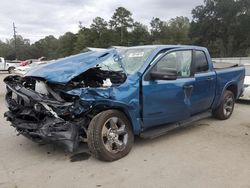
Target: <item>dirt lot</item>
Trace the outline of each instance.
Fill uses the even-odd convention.
[[[250,103],[243,102],[236,104],[235,110],[230,120],[224,121],[219,121],[211,118],[200,121],[191,127],[174,131],[169,134],[153,140],[148,140],[136,139],[135,144],[130,154],[126,157],[118,161],[110,163],[101,162],[87,155],[83,156],[81,161],[71,162],[71,158],[72,154],[66,153],[59,148],[47,145],[40,146],[21,136],[16,136],[14,128],[9,126],[9,122],[6,122],[2,115],[6,109],[4,102],[4,87],[2,82],[2,78],[7,75],[0,75],[0,99],[1,105],[0,112],[1,116],[0,137],[0,187],[80,187],[174,187],[201,188],[210,187],[243,188],[250,188]],[[87,152],[87,148],[84,144],[78,152]]]

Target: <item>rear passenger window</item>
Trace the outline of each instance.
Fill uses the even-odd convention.
[[[207,72],[209,67],[208,68],[208,64],[206,56],[204,52],[202,51],[197,51],[199,50],[195,51],[194,57],[195,67],[195,73]]]

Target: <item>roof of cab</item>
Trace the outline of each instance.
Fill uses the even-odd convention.
[[[140,45],[142,46],[138,46],[126,47],[122,46],[121,48],[132,48],[130,49],[137,48],[144,48],[142,47],[146,48],[144,47],[152,48],[165,49],[178,48],[182,48],[197,49],[207,49],[204,47],[192,45]],[[119,46],[114,47],[117,48],[119,48]]]

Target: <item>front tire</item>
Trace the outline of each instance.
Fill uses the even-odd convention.
[[[133,145],[134,139],[134,135],[132,129],[131,124],[127,117],[121,112],[117,110],[108,110],[100,113],[95,116],[91,121],[88,128],[88,135],[87,133],[88,141],[88,146],[93,156],[98,159],[105,161],[112,161],[117,160],[127,155],[130,151]]]
[[[232,114],[234,109],[235,100],[235,96],[234,96],[233,92],[232,92],[228,90],[227,89],[224,93],[222,101],[216,110],[213,111],[213,114],[217,119],[224,120],[228,119]]]

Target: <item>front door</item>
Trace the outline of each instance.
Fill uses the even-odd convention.
[[[143,121],[145,129],[158,125],[163,124],[170,123],[186,119],[190,117],[190,113],[191,103],[190,99],[192,95],[193,86],[195,81],[195,78],[191,76],[192,52],[191,50],[181,50],[175,51],[168,52],[161,58],[156,62],[155,62],[145,75],[142,81],[142,98],[143,110],[142,108]],[[178,76],[176,80],[157,80],[150,77],[150,72],[160,72],[165,69],[172,69],[176,70]]]

